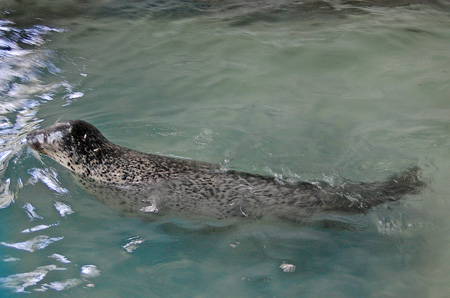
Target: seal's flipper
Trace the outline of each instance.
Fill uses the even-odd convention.
[[[392,175],[385,182],[365,183],[349,183],[336,193],[339,196],[353,202],[354,203],[348,205],[346,209],[349,211],[358,211],[363,212],[377,205],[391,201],[396,201],[409,194],[417,194],[427,185],[421,176],[421,170],[418,166],[414,166],[400,173]]]
[[[382,203],[389,201],[394,201],[398,200],[405,195],[412,194],[416,194],[420,192],[426,185],[424,181],[421,176],[421,169],[416,166],[408,169],[398,174],[394,174],[386,181],[379,185],[377,190],[372,196],[368,196],[367,204],[371,207],[376,205]]]

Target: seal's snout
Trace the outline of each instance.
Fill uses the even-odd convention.
[[[44,142],[44,134],[38,131],[36,132],[32,132],[27,135],[26,140],[27,138],[27,143],[29,147],[41,153],[45,153],[42,147],[42,143]]]
[[[56,150],[60,146],[63,139],[66,134],[70,129],[71,125],[71,122],[65,122],[61,123],[58,123],[52,126],[42,129],[31,132],[26,137],[29,147],[43,154],[48,154]]]

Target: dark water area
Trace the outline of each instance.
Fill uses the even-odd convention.
[[[132,1],[117,0],[87,1],[5,1],[0,2],[0,292],[2,296],[33,295],[55,296],[126,297],[447,297],[450,290],[450,227],[449,214],[450,140],[450,57],[450,13],[448,1]],[[381,181],[412,166],[419,166],[428,185],[421,193],[376,207],[363,214],[327,213],[306,226],[280,222],[250,221],[234,225],[191,220],[180,216],[158,220],[122,214],[80,187],[63,167],[46,157],[39,157],[25,145],[27,132],[69,119],[84,119],[94,124],[114,143],[145,152],[220,164],[224,170],[235,170],[273,176],[282,183],[323,180],[335,186],[350,181]]]
[[[102,17],[113,16],[124,18],[152,17],[157,18],[180,18],[204,15],[227,19],[237,25],[243,25],[247,23],[262,21],[267,22],[309,18],[319,14],[342,15],[356,13],[367,13],[366,9],[375,8],[408,8],[416,6],[422,6],[445,10],[449,7],[448,1],[438,0],[388,0],[321,1],[313,0],[293,1],[289,0],[277,1],[236,1],[232,0],[224,1],[217,0],[191,1],[181,1],[177,0],[167,1],[133,1],[111,0],[67,0],[59,1],[5,0],[0,4],[0,8],[3,12],[3,18],[24,25],[42,22],[48,24],[54,20],[66,19],[86,15]]]

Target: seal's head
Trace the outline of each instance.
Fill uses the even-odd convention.
[[[29,133],[27,136],[27,142],[30,147],[40,153],[47,155],[65,167],[75,172],[84,171],[82,166],[101,163],[106,150],[111,147],[111,143],[104,137],[96,127],[82,120],[75,120],[55,124],[49,127]]]

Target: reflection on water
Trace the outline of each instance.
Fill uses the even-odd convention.
[[[13,248],[23,250],[30,252],[32,252],[36,250],[40,250],[45,248],[52,243],[58,241],[62,240],[64,237],[57,237],[51,238],[48,236],[44,235],[40,235],[28,240],[23,242],[15,243],[9,243],[1,242],[2,245]]]
[[[3,293],[43,292],[58,297],[60,291],[73,296],[170,297],[281,297],[443,297],[449,292],[450,260],[448,255],[449,241],[448,203],[450,166],[448,162],[450,108],[448,104],[450,28],[448,2],[439,0],[302,1],[149,1],[7,0],[0,3],[3,18],[0,22],[0,183],[0,281]],[[176,219],[155,222],[119,215],[78,187],[67,172],[44,156],[41,160],[25,147],[25,135],[39,126],[53,123],[60,118],[86,118],[95,124],[114,142],[144,151],[221,163],[224,170],[242,170],[270,175],[282,182],[325,180],[335,185],[346,182],[343,177],[361,181],[381,180],[412,165],[419,165],[430,182],[430,189],[396,203],[380,206],[363,215],[326,214],[309,226],[294,226],[283,223],[255,223],[233,226]]]
[[[28,203],[26,203],[23,207],[23,209],[25,209],[27,214],[31,221],[32,220],[39,219],[43,219],[42,217],[37,214],[34,210],[35,210],[35,208],[32,204]]]
[[[34,184],[40,181],[46,185],[49,188],[54,191],[58,193],[63,194],[69,192],[64,188],[59,185],[58,176],[57,172],[53,169],[52,168],[48,169],[43,169],[33,168],[28,172],[31,176],[29,183]]]
[[[47,229],[53,226],[58,225],[58,223],[54,223],[56,224],[46,225],[39,225],[29,228],[26,229],[21,232],[22,233],[32,233],[43,230]]]
[[[17,199],[19,189],[23,187],[22,179],[26,179],[26,184],[34,184],[40,180],[51,189],[59,193],[64,193],[68,191],[59,185],[56,172],[52,169],[40,169],[34,168],[29,171],[31,178],[28,179],[16,172],[10,164],[21,164],[26,142],[25,137],[27,133],[36,128],[41,121],[37,116],[40,106],[53,99],[62,91],[64,100],[68,101],[83,96],[81,92],[72,92],[74,87],[60,76],[61,71],[54,63],[54,52],[42,48],[48,40],[49,36],[64,32],[64,30],[41,25],[35,25],[28,28],[17,28],[14,23],[10,21],[0,20],[0,169],[1,190],[0,197],[0,208],[6,208]],[[33,290],[42,292],[51,289],[58,291],[64,290],[85,283],[91,284],[86,279],[94,276],[84,273],[88,270],[96,270],[83,267],[78,277],[49,283],[41,283],[50,271],[59,271],[68,269],[54,265],[45,265],[28,272],[13,274],[0,279],[1,284],[13,292],[29,292],[27,288],[40,285]],[[41,250],[45,250],[51,244],[63,240],[65,236],[34,235],[37,233],[58,226],[59,222],[47,224],[38,224],[22,230],[22,234],[29,235],[26,240],[17,242],[0,242],[5,248],[25,251],[31,253]],[[25,203],[22,208],[32,223],[45,220],[31,203]],[[57,201],[54,206],[63,218],[73,213],[69,205]],[[64,256],[54,253],[51,257],[62,263],[71,263]],[[19,262],[27,257],[4,257],[3,262]],[[50,75],[50,79],[43,78]]]

